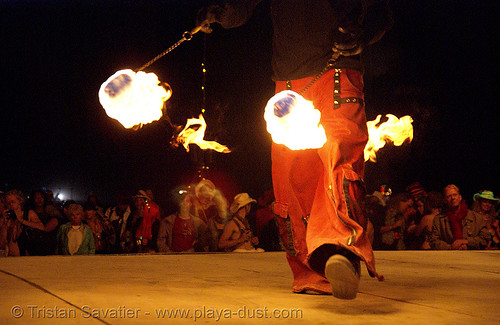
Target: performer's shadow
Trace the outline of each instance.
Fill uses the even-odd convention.
[[[359,297],[353,300],[342,301],[335,299],[335,303],[323,303],[316,306],[316,308],[338,314],[347,315],[387,315],[397,313],[401,311],[397,306],[389,301],[380,301],[366,300]]]

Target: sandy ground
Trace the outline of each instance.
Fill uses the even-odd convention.
[[[291,274],[283,252],[218,254],[162,255],[66,256],[0,258],[0,324],[156,324],[160,323],[181,324],[247,323],[282,324],[298,323],[305,324],[500,324],[500,252],[482,251],[433,252],[417,251],[387,252],[379,251],[375,253],[378,271],[387,278],[383,283],[369,277],[363,267],[359,294],[355,300],[345,301],[328,296],[293,294],[291,290]]]

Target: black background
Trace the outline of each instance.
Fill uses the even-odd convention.
[[[269,0],[258,6],[251,20],[243,27],[227,30],[216,27],[210,36],[199,33],[147,69],[173,87],[173,95],[169,102],[168,115],[175,124],[183,125],[187,118],[197,116],[205,105],[209,140],[216,140],[231,147],[232,154],[206,153],[191,151],[171,147],[172,128],[166,120],[151,123],[136,131],[127,130],[106,115],[96,98],[100,85],[116,71],[125,68],[137,69],[180,39],[184,31],[192,29],[201,1],[2,1],[0,9],[2,82],[0,128],[2,160],[0,178],[1,190],[18,188],[26,192],[43,186],[82,201],[90,191],[95,193],[108,205],[119,190],[131,194],[142,188],[152,188],[160,202],[166,201],[171,190],[177,185],[196,180],[198,167],[204,162],[210,167],[209,177],[230,197],[240,191],[248,192],[255,197],[270,186],[270,138],[265,129],[262,110],[273,93],[270,63],[272,30],[269,15]],[[467,200],[480,189],[498,190],[498,96],[497,54],[494,50],[498,38],[497,1],[437,1],[391,1],[395,24],[382,40],[364,53],[366,65],[365,84],[368,120],[372,120],[379,114],[411,115],[414,120],[414,141],[401,147],[388,146],[380,151],[377,164],[367,162],[365,181],[370,192],[387,183],[396,193],[418,180],[428,190],[439,190],[450,182],[458,185]],[[203,82],[201,62],[206,64],[206,101],[201,90]]]

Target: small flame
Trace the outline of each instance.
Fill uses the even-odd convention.
[[[368,143],[365,147],[364,152],[365,161],[369,161],[376,162],[376,152],[382,148],[389,140],[396,146],[401,146],[408,138],[411,142],[413,138],[413,128],[412,124],[413,120],[410,116],[404,116],[400,119],[390,113],[385,116],[389,119],[378,126],[377,125],[380,121],[382,115],[378,115],[375,120],[367,122],[369,137]]]
[[[116,119],[126,128],[131,128],[135,126],[149,123],[161,118],[164,102],[170,98],[171,94],[171,90],[169,85],[165,83],[161,84],[157,76],[153,73],[135,72],[129,69],[125,69],[117,72],[110,77],[101,86],[98,94],[100,102],[109,117]]]
[[[187,152],[189,152],[189,144],[193,143],[199,146],[202,150],[209,149],[224,153],[229,153],[230,151],[227,147],[218,143],[214,141],[208,141],[204,140],[205,133],[207,126],[202,114],[201,113],[198,119],[194,118],[188,119],[184,128],[179,134],[177,138],[177,142],[182,143]],[[199,125],[198,129],[195,127]]]
[[[267,123],[267,129],[275,143],[282,144],[293,150],[297,150],[321,148],[326,141],[326,135],[323,126],[319,124],[321,115],[320,111],[314,108],[312,102],[308,101],[298,93],[288,90],[275,94],[268,102],[265,109],[264,117]]]

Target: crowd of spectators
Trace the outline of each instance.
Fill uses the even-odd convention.
[[[239,193],[229,201],[211,180],[201,179],[198,183],[177,188],[172,196],[178,209],[168,216],[160,205],[156,204],[152,190],[140,190],[130,198],[121,194],[117,195],[114,205],[103,209],[95,195],[90,195],[85,203],[72,201],[56,202],[51,191],[35,190],[26,197],[19,189],[0,194],[0,256],[106,254],[206,252],[258,252],[283,250],[272,209],[274,198],[272,188],[265,191],[255,200],[247,193]],[[418,183],[413,183],[403,192],[393,194],[387,186],[381,186],[380,190],[365,196],[360,205],[368,219],[367,233],[375,250],[443,250],[500,249],[499,215],[497,209],[499,201],[490,190],[481,190],[472,197],[470,210],[456,185],[450,184],[441,191],[427,191]]]
[[[498,228],[499,216],[496,208],[500,199],[495,197],[491,190],[482,190],[475,194],[472,199],[473,203],[470,209],[462,196],[458,187],[452,184],[448,185],[441,191],[432,191],[428,193],[419,183],[414,183],[407,187],[405,192],[392,195],[384,187],[370,195],[367,195],[362,203],[362,207],[369,219],[368,234],[371,239],[374,250],[442,250],[499,249],[499,243],[500,233]]]

